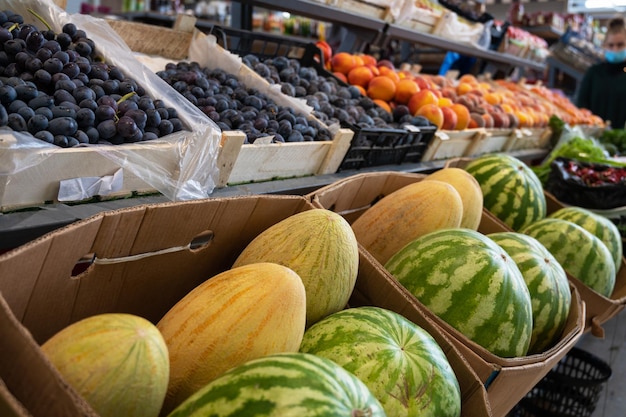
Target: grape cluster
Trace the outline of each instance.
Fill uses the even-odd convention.
[[[308,105],[312,107],[317,118],[327,124],[337,123],[365,128],[398,129],[406,125],[423,126],[429,126],[430,122],[422,116],[412,116],[407,106],[399,105],[390,113],[375,103],[368,96],[363,96],[356,87],[341,85],[335,77],[319,74],[314,67],[302,66],[298,60],[282,56],[262,60],[254,54],[247,54],[242,58],[245,64],[270,83],[280,84],[282,92],[287,95],[305,99]]]
[[[125,76],[119,67],[109,65],[96,56],[96,43],[72,23],[65,24],[59,34],[51,30],[39,30],[33,25],[24,23],[23,16],[4,9],[0,14],[0,126],[7,126],[15,131],[26,132],[43,141],[63,147],[101,143],[121,144],[155,139],[183,129],[183,125],[175,109],[167,106],[160,100],[153,100],[136,81]]]
[[[291,108],[276,104],[273,100],[254,88],[248,88],[233,75],[219,69],[210,69],[203,67],[196,62],[168,63],[157,75],[169,84],[217,124],[223,130],[242,130],[246,135],[246,143],[254,143],[257,138],[273,136],[272,142],[330,141],[332,137],[328,129],[317,121],[298,114]]]

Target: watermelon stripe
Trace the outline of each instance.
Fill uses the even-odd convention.
[[[232,369],[197,392],[170,414],[169,417],[192,417],[210,416],[214,417],[259,416],[291,416],[308,417],[327,416],[334,417],[355,415],[358,411],[374,417],[385,415],[380,404],[361,381],[330,360],[305,353],[287,353],[268,356],[251,361]]]
[[[330,316],[314,325],[306,331],[300,350],[327,358],[337,363],[366,383],[370,390],[380,400],[388,416],[435,415],[441,417],[452,417],[460,415],[460,391],[456,377],[443,352],[432,337],[422,329],[399,314],[377,307],[359,307],[341,311]]]
[[[480,185],[483,194],[485,207],[514,230],[518,230],[534,221],[545,217],[547,209],[542,184],[532,170],[520,160],[509,155],[501,154],[490,154],[481,156],[470,162],[465,169],[476,178]]]
[[[529,353],[540,353],[553,345],[560,336],[568,318],[571,301],[571,293],[568,280],[565,272],[559,263],[541,243],[532,237],[517,232],[502,232],[487,235],[506,251],[516,263],[522,274],[531,295],[533,318],[533,330]]]
[[[412,242],[395,255],[385,266],[401,283],[435,314],[475,342],[499,356],[519,356],[525,354],[530,341],[532,318],[530,297],[520,272],[510,257],[498,245],[479,233],[468,229],[447,229],[430,233]]]
[[[551,218],[544,218],[521,231],[535,238],[543,244],[552,254],[566,271],[600,294],[608,297],[611,293],[615,284],[615,268],[612,256],[606,246],[596,237],[578,225],[566,220]]]
[[[616,225],[609,219],[583,208],[571,206],[562,208],[551,214],[549,218],[557,218],[570,221],[582,227],[600,239],[607,247],[611,253],[614,261],[616,271],[619,271],[622,261],[623,251],[621,235]]]

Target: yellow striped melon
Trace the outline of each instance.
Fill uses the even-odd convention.
[[[483,205],[483,194],[479,183],[471,174],[463,169],[455,167],[445,167],[428,175],[424,180],[436,180],[448,183],[454,187],[460,195],[463,206],[463,212],[460,227],[474,230],[478,230],[479,225],[482,217]]]
[[[162,412],[170,412],[195,392],[230,369],[247,361],[275,353],[298,351],[305,329],[306,300],[304,287],[301,279],[293,270],[281,265],[270,263],[256,263],[228,270],[209,279],[190,292],[167,312],[157,325],[162,334],[169,349],[170,365],[170,381]]]
[[[41,349],[65,379],[90,405],[102,417],[154,417],[158,416],[166,394],[169,376],[169,362],[167,348],[162,336],[154,325],[144,318],[129,314],[110,313],[92,316],[69,325],[53,336],[42,345]]]
[[[355,285],[358,272],[359,257],[357,240],[348,222],[338,214],[326,209],[312,209],[291,216],[275,224],[264,231],[249,243],[232,266],[236,267],[257,262],[271,262],[281,264],[293,270],[301,277],[306,291],[307,307],[306,320],[308,326],[333,313],[343,309],[346,305]]]
[[[463,211],[463,205],[460,195],[453,186],[442,181],[434,180],[426,181],[422,180],[403,187],[387,195],[371,207],[352,223],[352,227],[358,240],[381,264],[385,264],[391,257],[406,245],[415,239],[436,230],[460,227]]]

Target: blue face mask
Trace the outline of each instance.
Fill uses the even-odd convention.
[[[605,59],[610,63],[618,63],[626,61],[626,49],[623,49],[618,51],[606,50],[605,53]]]

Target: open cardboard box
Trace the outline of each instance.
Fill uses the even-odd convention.
[[[397,289],[407,301],[409,305],[403,310],[398,312],[408,317],[426,315],[437,324],[468,361],[486,388],[490,406],[494,416],[504,416],[542,379],[575,344],[583,333],[585,312],[585,307],[575,287],[571,284],[572,298],[569,316],[565,328],[559,341],[545,352],[522,357],[506,358],[496,356],[470,340],[458,331],[439,318],[403,287],[377,261],[373,260],[390,281],[396,282]],[[390,171],[358,174],[336,182],[313,192],[307,196],[315,205],[332,210],[342,215],[351,223],[378,200],[402,187],[424,179],[426,175]],[[497,220],[485,210],[478,230],[486,234],[505,230]]]
[[[608,298],[602,295],[590,288],[577,278],[568,273],[568,277],[570,281],[577,289],[586,306],[585,321],[585,332],[590,332],[594,335],[601,338],[604,337],[604,330],[602,325],[622,311],[626,305],[626,259],[622,257],[621,266],[616,274],[615,285],[612,293]],[[543,191],[546,198],[548,215],[566,206],[550,193]],[[468,164],[471,158],[456,158],[446,162],[445,167],[451,167],[452,166],[462,168]],[[512,229],[501,221],[494,215],[490,213],[490,216],[495,223],[499,223],[500,227],[510,231]]]
[[[106,312],[122,312],[140,315],[155,323],[181,298],[206,279],[229,268],[246,245],[263,230],[295,213],[314,208],[307,198],[300,196],[246,196],[221,199],[217,198],[139,206],[101,213],[59,229],[0,256],[0,367],[0,416],[49,417],[97,416],[67,384],[39,350],[39,345],[64,327],[83,318]],[[359,273],[350,306],[373,305],[401,312],[430,333],[440,344],[457,376],[462,392],[462,415],[476,417],[491,416],[485,389],[475,372],[456,347],[428,317],[413,309],[408,298],[367,254],[361,250]]]

